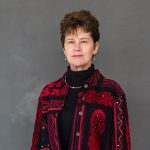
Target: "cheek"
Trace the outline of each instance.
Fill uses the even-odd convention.
[[[73,49],[73,47],[71,46],[65,46],[64,44],[64,49],[66,53],[67,54],[68,54],[72,53]]]
[[[69,54],[71,52],[69,47],[68,46],[64,46],[64,50],[65,54]]]
[[[85,49],[84,54],[89,57],[91,57],[93,54],[94,50],[92,49]]]
[[[89,45],[83,46],[82,49],[87,53],[92,54],[94,51],[94,46],[90,44]]]
[[[71,55],[70,51],[65,49],[65,53],[67,56]]]

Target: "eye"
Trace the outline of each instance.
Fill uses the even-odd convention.
[[[87,43],[87,41],[81,41],[81,43]]]
[[[69,41],[66,43],[70,43],[70,44],[75,42],[73,41]]]

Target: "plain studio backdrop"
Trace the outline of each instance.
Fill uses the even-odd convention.
[[[46,84],[59,78],[66,70],[67,64],[64,59],[62,48],[60,42],[60,36],[59,23],[64,14],[71,11],[83,9],[88,9],[99,19],[100,24],[101,40],[100,38],[101,47],[95,62],[95,67],[99,69],[102,74],[117,81],[122,87],[125,92],[128,103],[129,118],[130,124],[132,146],[132,150],[148,150],[150,146],[150,92],[150,80],[149,76],[150,56],[150,0],[0,0],[0,149],[9,150],[29,150],[30,148],[37,104],[39,93]]]

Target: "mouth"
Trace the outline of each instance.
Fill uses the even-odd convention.
[[[71,57],[82,57],[84,55],[74,55]]]

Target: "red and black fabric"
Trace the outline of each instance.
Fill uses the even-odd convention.
[[[96,69],[86,80],[83,86],[77,94],[77,104],[74,112],[72,129],[70,133],[69,146],[68,150],[131,150],[130,133],[129,127],[128,116],[127,103],[125,95],[121,87],[116,81],[109,79],[105,77]],[[67,74],[65,72],[64,75],[59,79],[45,86],[40,95],[38,105],[35,123],[33,135],[32,142],[31,150],[62,150],[60,141],[58,125],[58,119],[62,111],[69,89],[69,84],[65,84],[64,78]]]
[[[74,114],[78,99],[78,93],[80,92],[80,88],[69,88],[69,90],[66,98],[65,99],[64,105],[62,111],[61,111],[59,116],[58,119],[59,136],[61,147],[62,150],[68,150],[68,148],[71,138],[70,139],[71,134],[69,133],[71,133],[74,117],[73,119]],[[79,71],[74,71],[70,69],[70,66],[67,67],[66,78],[66,83],[67,83],[73,87],[80,87],[84,86],[85,83],[87,78],[88,78],[93,74],[95,69],[94,64],[91,64],[91,65],[88,69]]]

